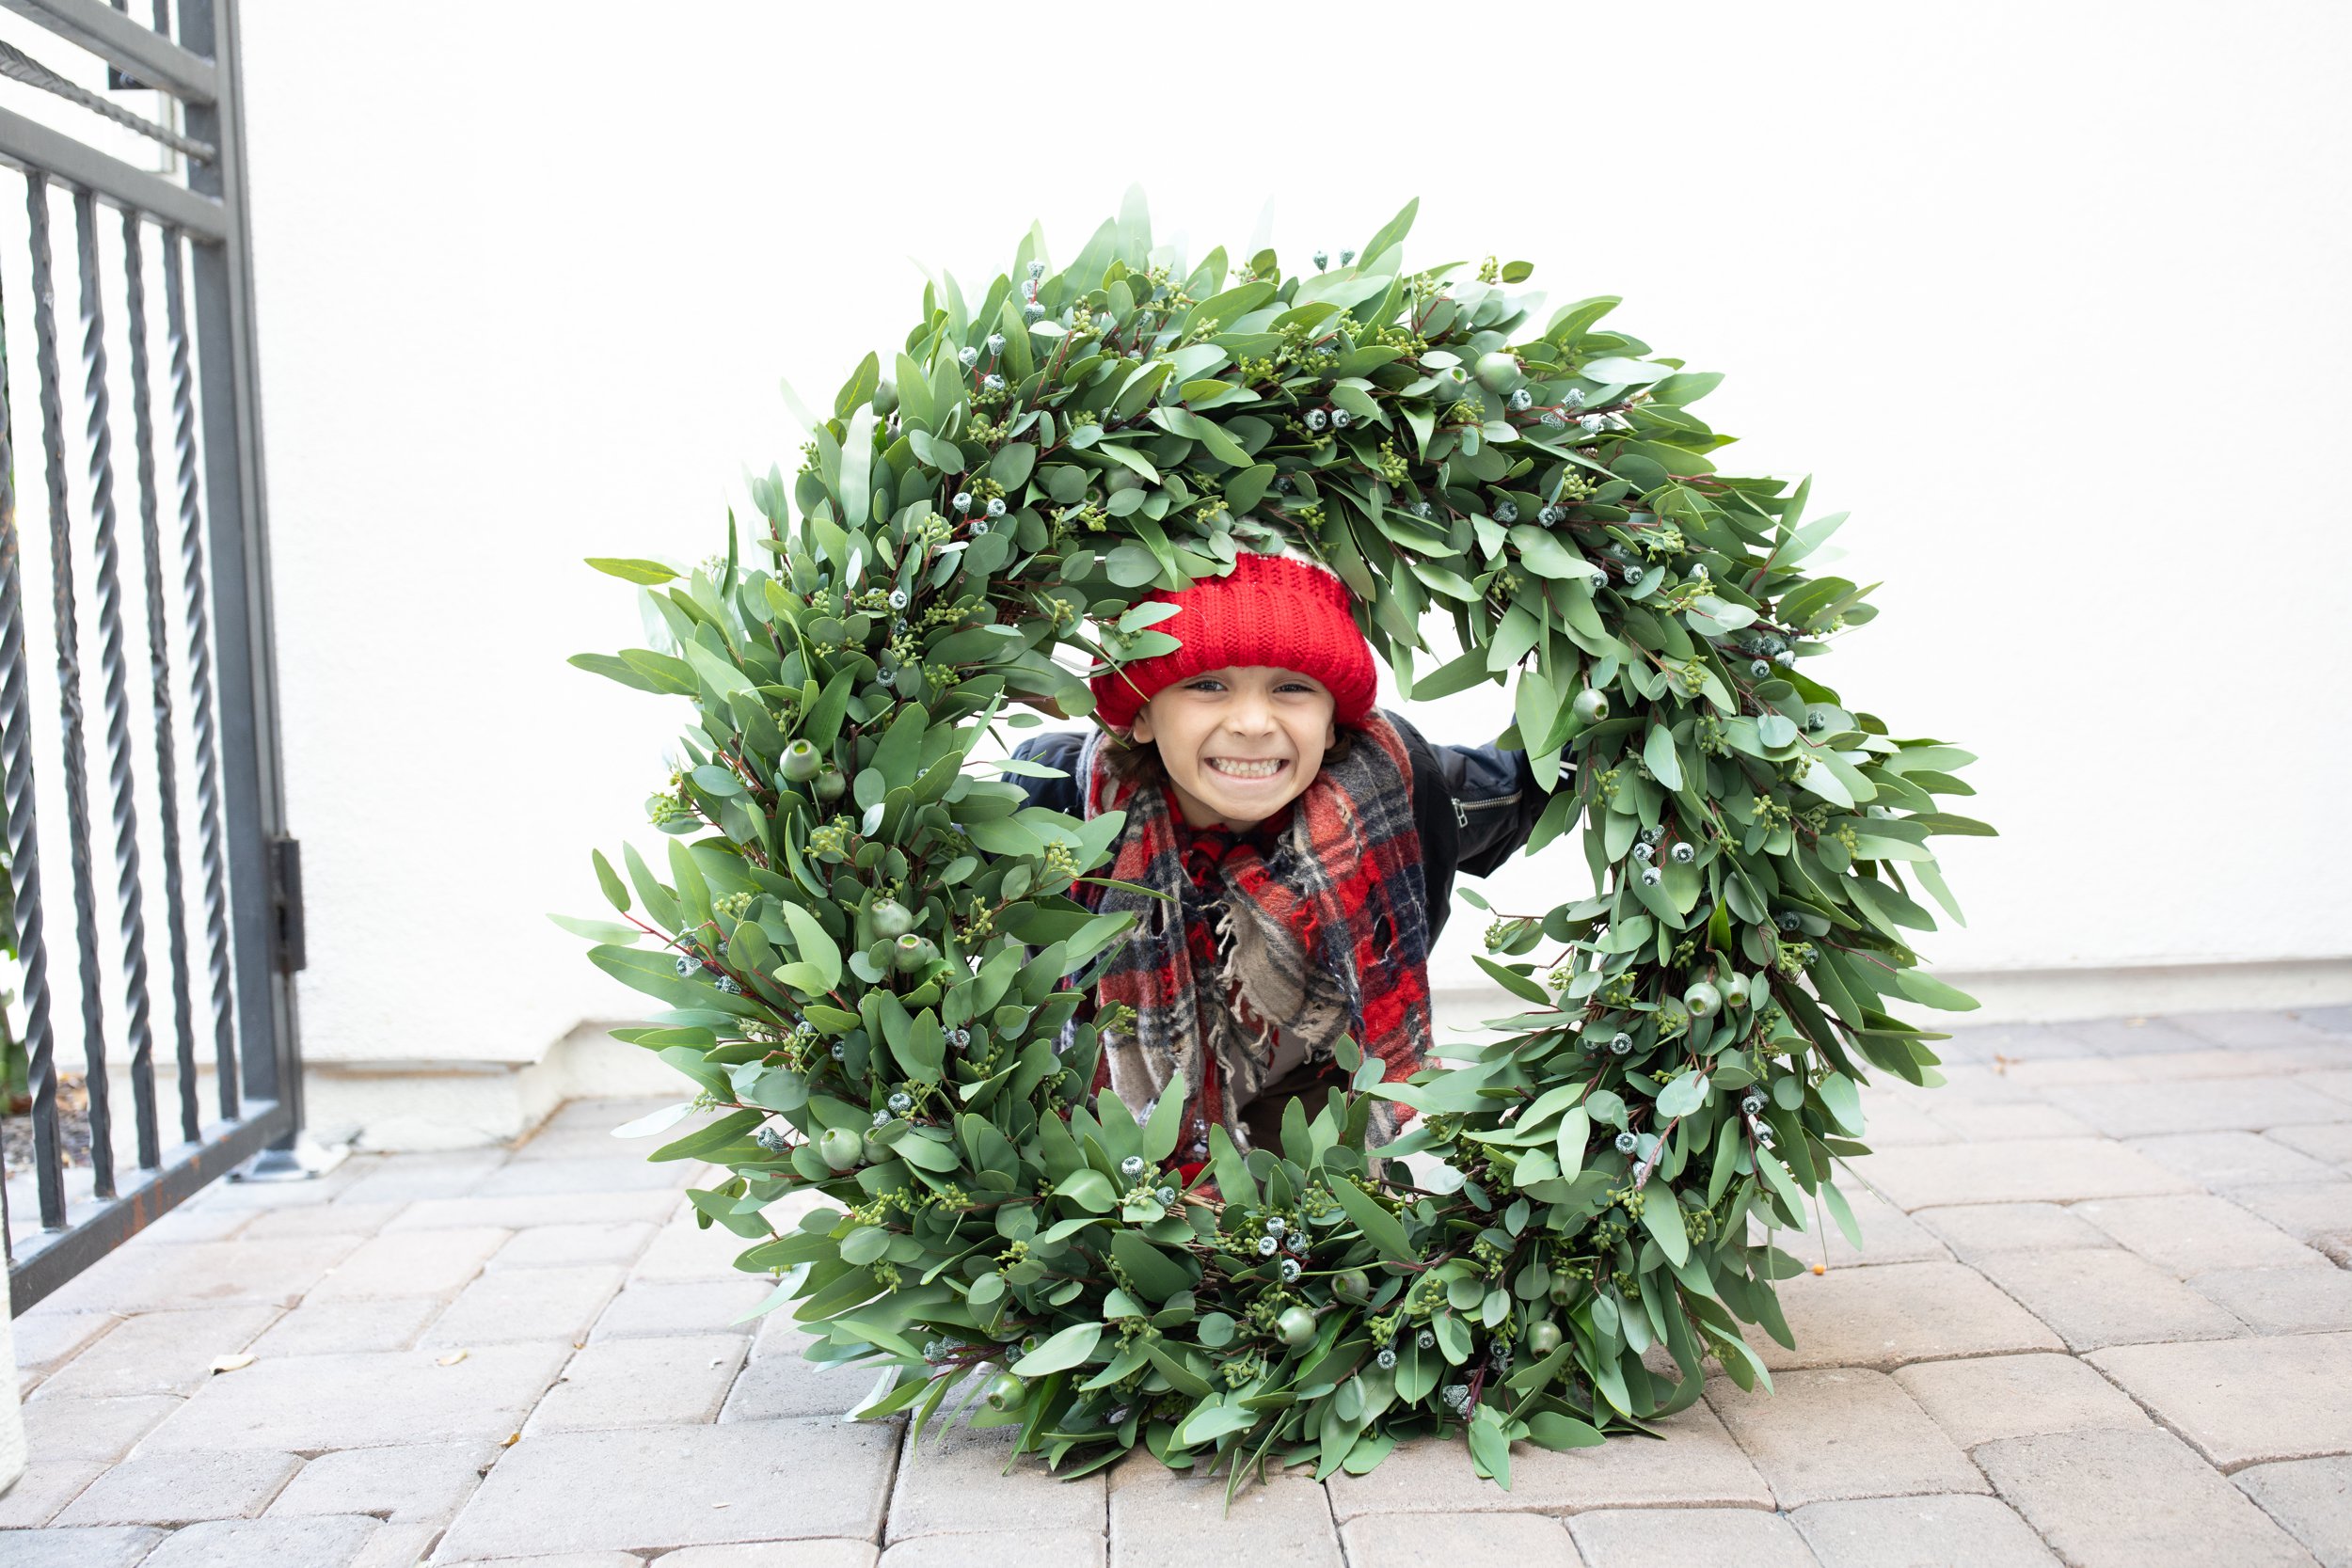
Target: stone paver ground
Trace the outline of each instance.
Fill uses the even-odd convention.
[[[1866,1244],[1803,1234],[1774,1240],[1828,1271],[1783,1285],[1796,1352],[1756,1338],[1778,1392],[1747,1394],[1719,1378],[1664,1433],[1564,1454],[1520,1446],[1508,1494],[1474,1478],[1459,1443],[1406,1444],[1368,1479],[1279,1471],[1223,1509],[1223,1482],[1169,1473],[1143,1453],[1073,1482],[1007,1464],[1008,1433],[937,1424],[911,1457],[904,1422],[845,1423],[871,1377],[813,1367],[785,1313],[741,1323],[769,1289],[732,1269],[733,1237],[696,1229],[682,1193],[710,1167],[644,1163],[649,1146],[605,1136],[646,1105],[578,1101],[514,1149],[354,1158],[306,1184],[211,1187],[16,1323],[33,1467],[0,1501],[0,1564],[381,1568],[465,1563],[598,1568],[1143,1566],[1267,1559],[1306,1565],[1650,1564],[1675,1556],[1777,1564],[2352,1564],[2352,1007],[1963,1030],[1947,1044],[1948,1086],[1867,1090],[1873,1149],[1847,1179]]]

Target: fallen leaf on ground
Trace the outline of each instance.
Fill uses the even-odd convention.
[[[437,1358],[437,1364],[444,1367],[455,1365],[467,1358],[469,1352],[461,1348]]]
[[[246,1353],[215,1357],[210,1364],[210,1370],[215,1373],[233,1371],[253,1365],[257,1358],[253,1354]]]

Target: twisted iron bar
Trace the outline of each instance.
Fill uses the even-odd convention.
[[[188,137],[166,126],[159,125],[74,84],[12,46],[0,41],[0,75],[45,90],[199,161],[214,162],[218,150],[213,144]]]
[[[182,852],[167,610],[161,547],[148,334],[143,224],[137,213],[125,210],[122,219],[145,596],[166,899],[182,1135],[185,1142],[199,1141],[200,1130],[182,872]]]
[[[167,225],[163,230],[165,291],[182,529],[184,615],[190,662],[192,737],[196,753],[199,826],[215,1043],[216,1077],[220,1116],[226,1120],[239,1116],[242,1096],[237,1063],[215,690],[207,609],[204,535],[199,491],[199,451],[180,231]]]
[[[153,1074],[151,1024],[127,684],[117,516],[112,471],[111,415],[95,193],[78,188],[74,199],[81,289],[82,356],[87,414],[87,452],[94,529],[95,593],[100,632],[103,691],[117,871],[119,923],[125,990],[133,1105],[140,1168],[160,1166]],[[103,1071],[102,1041],[92,1072]]]
[[[100,987],[94,882],[90,868],[89,828],[72,535],[66,475],[65,432],[54,304],[48,182],[43,174],[27,174],[40,406],[49,505],[54,610],[68,816],[70,868],[75,909],[94,1193],[102,1200],[115,1196],[110,1114],[103,1057],[103,1016]],[[44,1227],[63,1228],[64,1206],[60,1190],[53,1225],[47,1193],[43,1196]],[[49,1121],[55,1122],[55,1081],[51,1078]]]
[[[30,717],[31,707],[20,564],[23,546],[17,518],[12,414],[9,401],[4,301],[0,302],[0,767],[5,772],[6,820],[18,961],[21,969],[40,1212],[45,1228],[61,1228],[65,1222],[61,1157],[56,1132],[53,1027],[40,880]]]

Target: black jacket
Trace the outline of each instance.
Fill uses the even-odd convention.
[[[1492,873],[1525,845],[1549,797],[1535,786],[1525,753],[1495,747],[1431,746],[1411,724],[1394,713],[1382,710],[1405,740],[1412,765],[1412,794],[1422,847],[1422,865],[1432,942],[1449,918],[1453,883],[1457,873],[1482,877]],[[1084,815],[1076,765],[1085,737],[1082,732],[1048,732],[1020,743],[1013,756],[1060,768],[1070,777],[1044,779],[1007,775],[1031,803],[1076,817]],[[1563,762],[1564,776],[1573,765]]]

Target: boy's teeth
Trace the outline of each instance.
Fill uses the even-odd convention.
[[[1209,765],[1218,771],[1237,777],[1255,778],[1269,777],[1280,769],[1281,764],[1279,760],[1246,762],[1225,759],[1215,759]]]

